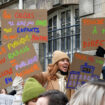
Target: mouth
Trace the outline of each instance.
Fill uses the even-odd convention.
[[[69,66],[65,65],[62,67],[67,70],[69,68],[67,67]]]

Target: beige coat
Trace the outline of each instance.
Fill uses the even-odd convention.
[[[59,80],[58,79],[49,81],[48,80],[47,78],[49,74],[47,73],[49,72],[44,72],[37,74],[33,76],[33,77],[39,81],[46,89],[47,90],[54,90],[52,89],[56,90],[60,90],[59,84]],[[70,99],[72,94],[74,93],[74,90],[68,89],[66,90],[66,94],[68,98],[69,99]]]

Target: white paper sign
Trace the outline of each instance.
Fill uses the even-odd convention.
[[[14,96],[2,94],[0,94],[0,105],[12,105],[14,97]]]

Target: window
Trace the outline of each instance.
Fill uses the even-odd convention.
[[[67,53],[69,57],[71,57],[72,60],[73,54],[76,51],[74,50],[75,48],[79,49],[80,47],[80,34],[79,17],[78,9],[75,9],[79,7],[75,6],[67,6],[69,7],[65,7],[61,9],[59,9],[54,12],[48,16],[48,44],[45,44],[46,48],[45,46],[45,52],[46,52],[44,57],[45,63],[46,61],[45,65],[47,66],[50,62],[51,64],[52,56],[53,51],[57,50],[61,50]]]
[[[57,16],[56,15],[54,16],[49,20],[48,25],[48,32],[49,30],[48,35],[48,40],[49,38],[48,43],[48,52],[51,53],[56,50],[57,50],[57,37],[58,35],[56,30],[57,28]]]
[[[71,10],[67,10],[67,11],[61,13],[61,29],[62,27],[61,34],[61,47],[62,45],[61,50],[65,50],[70,49],[71,45],[70,44],[71,39],[70,41],[71,37],[70,39],[70,31],[71,19],[70,14],[71,16],[70,11]]]
[[[75,46],[76,50],[79,49],[80,49],[80,27],[79,14],[79,10],[77,9],[75,9],[75,25],[76,23],[75,32],[76,33],[75,40]]]

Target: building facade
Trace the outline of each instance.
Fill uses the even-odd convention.
[[[23,0],[23,5],[22,3],[23,9],[47,9],[48,11],[48,43],[35,44],[35,43],[33,44],[38,56],[43,69],[45,71],[48,64],[52,62],[51,61],[53,51],[57,50],[61,50],[67,53],[71,59],[72,62],[72,59],[73,53],[80,50],[80,32],[79,15],[79,1],[77,0]],[[18,9],[19,7],[19,0],[2,0],[0,3],[0,9]]]
[[[40,60],[41,64],[43,64],[43,70],[45,71],[48,64],[51,63],[52,55],[52,53],[56,50],[61,50],[67,53],[71,60],[72,62],[73,53],[79,51],[80,51],[80,32],[79,9],[79,1],[77,0],[41,0],[36,2],[36,8],[41,9],[47,9],[48,11],[48,43],[44,44],[39,44],[39,48]]]

